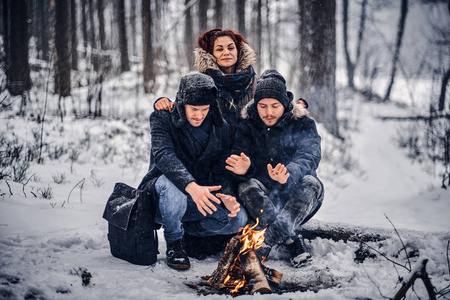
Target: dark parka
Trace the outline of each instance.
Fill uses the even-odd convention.
[[[241,181],[248,180],[251,178],[255,178],[262,182],[269,190],[276,188],[287,190],[300,180],[306,175],[311,175],[317,177],[316,173],[321,157],[321,139],[317,131],[314,120],[307,116],[307,111],[303,106],[292,102],[287,111],[283,114],[275,125],[269,127],[260,119],[256,105],[253,101],[248,104],[247,109],[243,111],[244,120],[240,122],[237,128],[235,140],[232,151],[233,154],[239,155],[243,152],[251,159],[251,166],[245,175],[241,176],[235,176]],[[282,185],[270,178],[267,169],[267,165],[270,164],[274,167],[279,163],[284,164],[290,175],[286,184]]]
[[[194,128],[187,121],[184,108],[187,98],[194,93],[199,94],[198,85],[192,90],[192,82],[186,82],[182,80],[176,98],[175,106],[172,112],[164,111],[154,111],[150,116],[151,142],[151,153],[149,170],[138,187],[143,188],[146,184],[148,189],[152,189],[156,178],[164,174],[179,190],[185,193],[185,188],[190,182],[194,181],[201,185],[222,185],[221,193],[233,195],[230,183],[230,176],[225,167],[225,161],[229,154],[230,146],[228,125],[222,118],[216,99],[212,103],[208,114],[201,126],[207,129],[209,136],[203,151],[198,154],[198,149],[189,127]],[[201,82],[206,89],[216,89],[213,80],[207,76],[200,74],[203,78],[208,78],[207,82]]]

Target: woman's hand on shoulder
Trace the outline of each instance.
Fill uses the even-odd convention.
[[[174,102],[173,104],[168,98],[165,97],[157,99],[154,105],[154,108],[157,110],[166,110],[170,112],[171,112],[174,106]]]

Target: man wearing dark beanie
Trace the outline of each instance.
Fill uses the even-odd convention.
[[[150,116],[151,146],[150,168],[138,187],[153,195],[155,200],[155,222],[164,226],[164,235],[167,245],[166,257],[168,266],[175,269],[182,270],[190,268],[190,262],[184,248],[182,239],[186,231],[189,235],[197,237],[226,236],[237,233],[247,222],[247,215],[235,198],[231,184],[230,174],[225,170],[225,161],[229,154],[229,132],[227,123],[223,120],[217,102],[217,89],[211,77],[198,73],[183,76],[172,112],[162,110],[153,112]]]
[[[227,160],[227,169],[234,173],[235,178],[240,182],[238,188],[238,198],[247,211],[250,221],[258,223],[258,229],[267,228],[264,245],[256,251],[263,260],[267,258],[273,245],[286,245],[291,255],[291,264],[295,267],[299,267],[311,257],[301,235],[301,226],[311,218],[319,209],[323,200],[324,188],[316,173],[321,157],[321,139],[317,131],[314,120],[307,116],[307,112],[304,106],[293,101],[293,94],[286,89],[286,82],[282,75],[276,70],[268,70],[263,73],[258,81],[255,92],[254,101],[249,103],[243,113],[244,120],[238,125],[231,156]]]

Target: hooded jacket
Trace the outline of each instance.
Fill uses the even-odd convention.
[[[300,181],[306,175],[311,175],[317,177],[316,171],[321,159],[321,138],[318,134],[314,120],[307,116],[307,110],[301,105],[291,102],[290,109],[287,109],[275,125],[269,127],[260,119],[256,105],[252,100],[242,112],[244,120],[240,122],[237,128],[235,141],[233,145],[232,154],[240,155],[243,151],[251,160],[251,165],[246,174],[241,176],[236,175],[239,181],[243,181],[255,178],[262,182],[270,191],[274,188],[287,190]],[[278,163],[284,164],[290,175],[286,184],[282,185],[270,178],[267,169],[267,164],[271,164],[274,168]]]
[[[194,181],[201,185],[222,185],[221,193],[233,195],[230,183],[230,175],[225,168],[225,161],[229,154],[230,146],[228,125],[222,118],[217,103],[217,99],[211,102],[208,115],[199,127],[194,127],[186,120],[185,107],[186,103],[190,103],[191,97],[195,97],[195,93],[200,94],[204,91],[215,90],[214,82],[210,77],[199,73],[203,77],[193,83],[191,74],[182,78],[173,111],[154,111],[150,116],[151,143],[150,168],[138,187],[143,188],[149,181],[153,185],[156,177],[164,175],[181,191],[185,193],[185,188],[190,182]],[[199,140],[196,136],[197,132],[201,132],[205,142],[200,145]],[[189,75],[191,79],[188,81],[184,79]],[[147,186],[151,190],[152,186]]]

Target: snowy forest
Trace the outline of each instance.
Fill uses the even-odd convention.
[[[213,256],[201,261],[193,259],[193,269],[180,273],[165,266],[165,240],[160,232],[158,262],[151,266],[136,266],[111,256],[107,236],[107,223],[101,215],[116,181],[136,187],[148,169],[151,145],[148,118],[158,97],[174,99],[182,76],[196,71],[193,62],[198,35],[212,28],[231,28],[243,34],[258,56],[254,68],[258,75],[271,67],[282,73],[296,98],[307,98],[309,114],[316,120],[322,140],[322,159],[317,173],[326,186],[323,206],[305,228],[310,234],[307,240],[314,259],[302,269],[292,269],[280,249],[277,259],[268,261],[269,266],[283,272],[282,284],[275,295],[253,295],[257,299],[450,299],[450,90],[450,2],[446,0],[310,0],[141,0],[2,0],[0,7],[0,299],[171,299],[175,297],[224,299],[230,296],[206,289],[201,278],[215,270],[220,256]]]

